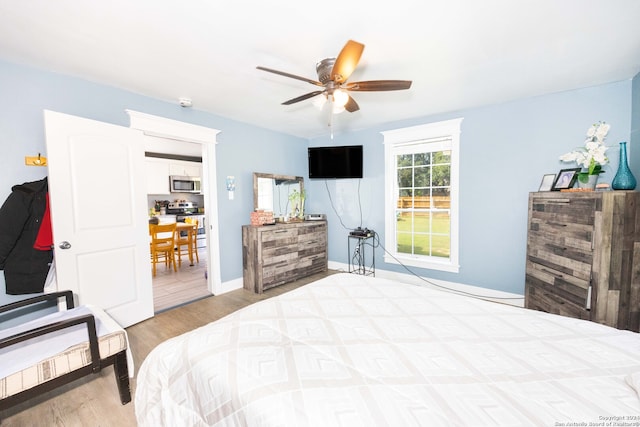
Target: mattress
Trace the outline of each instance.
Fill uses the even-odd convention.
[[[590,322],[462,296],[440,290],[378,278],[347,274],[335,274],[274,298],[255,303],[224,318],[160,344],[146,358],[139,370],[135,396],[135,410],[139,426],[183,425],[204,426],[517,426],[604,423],[616,420],[640,425],[640,335]]]

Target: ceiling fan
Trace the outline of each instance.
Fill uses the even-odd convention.
[[[257,69],[303,81],[322,88],[283,102],[282,105],[290,105],[322,94],[336,106],[344,109],[349,112],[359,111],[358,103],[346,92],[367,91],[391,91],[409,89],[413,81],[405,80],[377,80],[354,82],[346,82],[357,66],[364,49],[364,45],[349,39],[336,58],[326,58],[316,64],[316,69],[319,81],[260,66],[256,67]]]

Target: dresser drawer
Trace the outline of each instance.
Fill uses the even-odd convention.
[[[525,298],[525,306],[530,309],[582,319],[591,320],[591,311],[585,308],[584,304],[577,304],[573,298],[566,298],[566,292],[547,284],[533,280],[527,287]],[[528,276],[527,280],[530,280]]]
[[[531,214],[535,216],[539,214],[548,214],[553,216],[559,223],[564,224],[573,222],[593,225],[594,221],[594,212],[600,209],[601,203],[601,199],[600,194],[590,195],[581,194],[580,197],[567,196],[562,193],[550,193],[554,194],[549,197],[549,193],[539,193],[543,196],[533,196],[531,199]]]
[[[298,269],[297,265],[289,262],[284,261],[264,266],[262,269],[262,279],[261,288],[263,290],[295,280],[298,274]]]
[[[297,241],[298,234],[296,228],[276,228],[266,231],[260,231],[260,239],[262,243],[263,247],[269,247],[276,246],[282,244],[293,243]]]

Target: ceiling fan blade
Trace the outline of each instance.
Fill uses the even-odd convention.
[[[326,91],[314,91],[309,93],[308,93],[295,98],[289,100],[282,103],[282,105],[289,105],[308,99],[323,93]]]
[[[343,90],[344,89],[351,91],[388,91],[403,90],[411,88],[412,81],[404,80],[376,80],[374,81],[366,81],[349,83],[343,86]]]
[[[323,84],[317,81],[313,80],[303,77],[284,72],[264,67],[260,66],[255,67],[260,70],[269,72],[287,77],[307,82],[308,83],[318,86],[324,86]]]
[[[355,69],[359,61],[365,46],[350,39],[343,48],[337,57],[331,72],[331,80],[338,83],[343,83],[348,79]]]
[[[350,112],[354,112],[359,110],[359,106],[355,100],[350,96],[349,96],[348,100],[344,107],[346,111]]]

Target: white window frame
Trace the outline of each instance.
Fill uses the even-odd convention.
[[[459,171],[460,145],[460,130],[462,118],[449,120],[381,132],[384,138],[385,152],[385,249],[384,262],[449,272],[459,272]],[[407,254],[397,252],[396,229],[397,177],[396,173],[395,154],[400,150],[410,149],[412,145],[416,146],[442,139],[451,139],[451,182],[450,195],[451,199],[450,214],[450,257],[446,259],[428,256]]]

